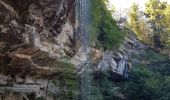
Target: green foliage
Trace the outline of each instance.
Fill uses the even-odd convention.
[[[52,70],[56,73],[53,73],[53,76],[55,76],[55,79],[52,80],[52,82],[54,85],[59,87],[59,91],[60,95],[59,93],[60,96],[59,97],[63,100],[75,100],[76,97],[77,99],[78,93],[78,80],[76,72],[75,74],[76,68],[72,64],[64,62],[56,62],[52,64],[55,64],[56,68]]]
[[[147,61],[151,63],[153,63],[166,60],[168,57],[167,55],[163,54],[160,53],[160,52],[152,50],[153,49],[148,49],[146,52],[141,55],[133,53],[131,56],[132,60],[134,59],[140,61]]]
[[[125,93],[127,97],[128,100],[169,100],[170,97],[169,93],[170,93],[169,89],[170,91],[169,85],[170,87],[169,80],[170,78],[167,76],[162,76],[158,73],[151,71],[148,67],[144,66],[135,66],[135,68],[134,68],[129,76],[129,80],[126,84],[125,89]]]
[[[132,73],[131,75],[130,73],[130,81],[128,82],[126,88],[125,86],[125,91],[126,95],[129,100],[151,100],[150,94],[148,94],[148,91],[145,86],[145,81],[146,79],[151,77],[152,75],[152,73],[148,70],[143,68],[141,69],[137,68],[133,70]]]
[[[169,53],[170,54],[169,50],[170,52],[170,22],[169,24],[170,20],[170,5],[167,5],[167,7],[164,12],[165,16],[164,21],[166,25],[167,34],[166,34],[162,37],[165,37],[162,39],[165,39],[166,47],[167,53]]]
[[[92,84],[93,88],[92,93],[92,97],[91,95],[92,99],[90,100],[123,100],[123,96],[121,92],[121,88],[117,85],[116,86],[116,82],[115,84],[114,81],[110,79],[111,75],[108,71],[98,71],[93,74],[94,78]]]
[[[159,61],[164,60],[168,57],[167,56],[158,52],[151,50],[147,50],[147,51],[143,58],[145,59],[143,60],[149,60],[147,61],[155,62]]]
[[[91,3],[91,22],[92,20],[90,27],[90,31],[92,40],[97,40],[101,43],[104,48],[108,49],[112,49],[113,47],[118,48],[122,42],[123,42],[125,33],[119,28],[116,22],[113,18],[110,9],[109,11],[106,5],[107,1],[108,0],[92,0]]]
[[[170,45],[168,40],[170,39],[170,23],[169,25],[170,17],[170,5],[165,2],[163,2],[159,0],[149,0],[146,4],[144,14],[139,11],[138,5],[134,3],[131,8],[129,14],[129,19],[130,17],[129,24],[130,28],[134,31],[139,39],[145,43],[150,45],[156,48],[162,49],[166,49],[164,50],[169,53],[168,51],[170,46],[168,45]]]
[[[164,48],[164,44],[165,40],[161,38],[165,35],[163,34],[166,34],[166,26],[165,22],[166,24],[165,20],[164,22],[165,16],[164,12],[167,6],[167,3],[165,2],[161,2],[158,0],[149,0],[149,1],[146,5],[145,14],[147,18],[149,23],[151,24],[151,28],[153,31],[153,38],[152,36],[153,42],[155,47],[160,48]]]
[[[170,20],[170,5],[167,5],[167,6],[163,13],[164,13],[165,17],[164,16],[164,21],[166,25],[168,32],[170,32],[170,22],[169,24]]]
[[[148,44],[152,44],[152,41],[150,39],[149,29],[147,23],[143,17],[143,15],[139,10],[139,8],[137,4],[135,3],[133,3],[130,9],[129,16],[129,23],[128,23],[130,27],[130,28],[137,36],[137,38],[143,42]]]
[[[140,28],[139,17],[139,9],[137,4],[135,3],[132,4],[129,14],[130,20],[130,22],[129,23],[131,28],[136,34],[140,39],[141,37],[140,36],[142,32],[141,32]]]

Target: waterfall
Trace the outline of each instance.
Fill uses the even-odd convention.
[[[76,0],[76,31],[77,29],[76,34],[76,36],[81,48],[82,55],[85,54],[87,58],[88,52],[87,54],[88,50],[87,51],[88,43],[88,30],[89,14],[89,0]],[[80,88],[81,93],[81,100],[90,100],[91,86],[91,82],[90,67],[87,62],[82,65],[82,69],[80,70],[83,70],[81,74],[81,80],[80,78],[81,85],[80,83],[81,89]]]
[[[76,0],[76,28],[77,32],[76,36],[77,34],[77,39],[80,40],[80,44],[84,51],[86,51],[88,44],[88,29],[87,25],[88,27],[89,17],[89,8],[88,4],[89,6],[89,1],[87,0]]]
[[[91,78],[93,77],[91,77],[89,65],[88,64],[83,66],[86,66],[84,71],[81,76],[81,100],[91,100]]]

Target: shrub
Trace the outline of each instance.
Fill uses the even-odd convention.
[[[60,61],[56,61],[51,64],[51,65],[55,67],[54,69],[53,67],[53,71],[51,76],[56,77],[52,79],[52,83],[57,87],[59,87],[59,98],[61,98],[63,100],[75,100],[76,97],[77,99],[78,93],[78,86],[77,88],[78,84],[78,80],[76,72],[76,69],[74,65],[73,64]]]
[[[93,87],[92,91],[93,89],[92,94],[93,100],[123,100],[123,96],[121,92],[121,88],[117,85],[116,84],[112,79],[109,78],[112,77],[111,73],[108,71],[96,71],[95,73],[94,71],[93,78],[94,76],[92,83],[93,81],[92,86]]]

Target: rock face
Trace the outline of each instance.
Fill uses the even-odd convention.
[[[0,69],[1,73],[0,78],[0,85],[1,85],[0,89],[2,92],[1,98],[4,100],[23,100],[23,98],[31,100],[28,95],[23,93],[35,93],[37,97],[39,96],[43,96],[45,92],[40,92],[47,88],[47,79],[45,78],[49,76],[50,67],[55,66],[51,64],[61,57],[69,56],[73,57],[74,53],[74,29],[75,13],[74,9],[75,1],[73,0],[0,0]],[[14,99],[10,99],[9,95],[4,95],[8,91],[15,92]]]
[[[35,100],[31,98],[35,98],[42,97],[46,100],[57,100],[52,96],[57,95],[58,97],[59,87],[54,86],[54,82],[49,82],[49,80],[52,80],[51,77],[59,76],[62,71],[60,67],[67,66],[71,66],[67,62],[72,64],[77,68],[76,72],[81,75],[83,72],[88,71],[87,73],[94,72],[98,70],[110,70],[121,78],[128,77],[128,69],[132,67],[132,62],[130,61],[131,53],[139,53],[148,47],[140,43],[132,32],[129,32],[123,44],[120,49],[116,51],[112,50],[108,50],[106,51],[97,49],[93,47],[86,47],[85,52],[81,45],[82,38],[83,37],[79,38],[80,35],[84,36],[84,39],[87,39],[87,34],[81,32],[81,34],[76,33],[78,29],[77,28],[76,24],[75,4],[76,4],[75,0],[0,0],[0,95],[0,100]],[[83,44],[87,44],[87,40]],[[89,77],[81,79],[85,80]],[[80,5],[84,7],[87,5]],[[80,1],[84,3],[84,0]],[[85,24],[81,24],[82,27]],[[85,9],[80,9],[83,11]]]
[[[119,75],[120,79],[123,78],[128,78],[128,70],[132,68],[132,63],[135,62],[130,59],[132,58],[131,55],[133,54],[137,54],[137,55],[141,53],[145,52],[146,49],[148,49],[148,46],[143,44],[137,39],[135,34],[133,32],[129,32],[125,38],[125,40],[124,42],[119,49],[120,50],[113,51],[115,50],[107,50],[105,51],[93,49],[91,50],[90,59],[92,60],[90,60],[93,65],[94,62],[95,66],[94,71],[99,70],[110,70],[115,73]]]
[[[29,67],[30,71],[29,70],[25,73],[22,73],[26,75],[29,74],[33,74],[29,73],[36,68],[40,70],[49,70],[48,65],[44,63],[58,58],[69,55],[72,56],[74,53],[74,47],[73,49],[74,39],[73,35],[74,31],[74,0],[38,0],[36,1],[32,0],[26,1],[20,0],[16,1],[10,0],[0,1],[1,14],[0,17],[1,21],[0,28],[0,48],[1,46],[0,53],[1,63],[4,67],[3,73],[5,69],[10,74],[12,73],[8,70],[12,70],[13,74],[21,74],[23,70]],[[39,73],[33,72],[35,75]]]

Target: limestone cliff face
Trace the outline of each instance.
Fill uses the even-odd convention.
[[[129,70],[133,67],[133,63],[135,63],[135,61],[132,57],[133,54],[140,55],[142,55],[149,47],[146,45],[142,43],[137,39],[136,35],[132,32],[128,32],[123,43],[118,50],[101,50],[93,48],[90,49],[89,57],[91,65],[89,66],[93,66],[93,71],[104,70],[109,70],[116,74],[117,74],[115,78],[117,78],[116,77],[121,79],[122,78],[128,78],[128,70]]]
[[[0,96],[2,100],[24,100],[35,100],[31,98],[35,98],[42,97],[46,100],[56,100],[54,97],[58,96],[60,85],[59,87],[55,86],[53,80],[54,76],[57,76],[63,66],[67,63],[74,65],[76,73],[81,75],[88,70],[90,71],[86,73],[94,72],[100,70],[109,70],[113,72],[116,77],[128,77],[128,69],[132,68],[131,54],[134,53],[138,54],[147,48],[146,46],[140,43],[132,32],[130,31],[121,47],[118,51],[110,50],[100,50],[94,47],[86,47],[86,51],[82,50],[81,41],[76,39],[86,39],[87,35],[76,33],[80,31],[76,31],[79,27],[76,26],[76,0],[0,0],[0,73]],[[81,80],[88,80],[88,77],[84,78]],[[83,26],[85,24],[79,24]],[[79,0],[82,2],[84,0]],[[80,9],[83,11],[85,9]],[[84,7],[85,5],[80,6]],[[85,36],[85,38],[81,37]]]
[[[51,67],[55,65],[51,63],[55,63],[59,58],[67,56],[72,57],[74,54],[74,36],[75,6],[75,0],[0,0],[0,68],[1,74],[0,81],[0,85],[4,85],[0,89],[3,93],[1,96],[4,100],[22,100],[22,98],[29,99],[24,93],[36,93],[36,96],[40,95],[44,95],[45,92],[40,93],[40,88],[42,89],[47,87],[47,81],[46,77],[50,75],[49,71]],[[3,96],[7,91],[11,91],[16,92],[16,96],[12,99],[9,95]]]
[[[3,0],[5,1],[0,1],[1,13],[0,17],[1,21],[0,28],[0,42],[1,64],[9,68],[5,70],[11,74],[9,70],[15,71],[15,67],[19,73],[22,69],[27,69],[27,67],[37,68],[37,70],[44,70],[48,69],[48,65],[40,64],[48,60],[48,58],[54,58],[56,59],[67,55],[72,56],[74,53],[74,39],[73,35],[74,31],[74,0],[31,0],[27,1],[19,0],[15,1],[11,0]],[[25,74],[32,74],[28,70]],[[22,65],[24,67],[16,67]],[[21,64],[18,62],[22,61]],[[12,74],[18,74],[17,73]],[[28,65],[26,66],[23,65]]]

